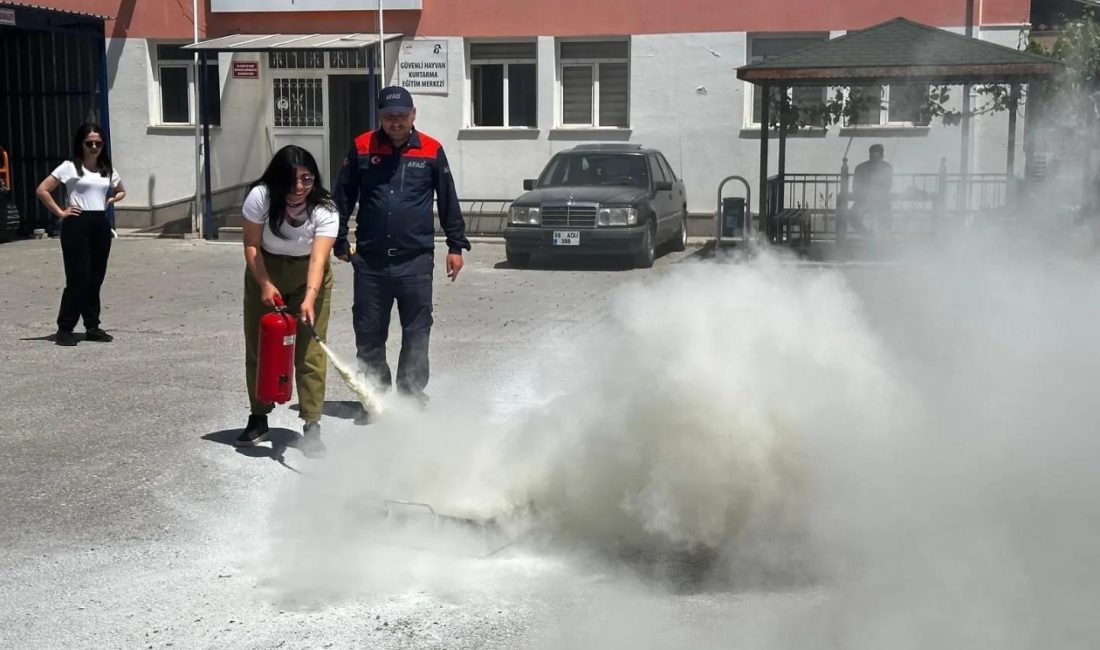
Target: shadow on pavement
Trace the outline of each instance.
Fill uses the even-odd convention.
[[[284,428],[270,428],[266,439],[270,446],[263,443],[252,447],[235,447],[234,442],[244,429],[233,429],[223,430],[200,436],[205,440],[233,447],[237,453],[253,458],[270,458],[294,472],[302,473],[285,462],[285,452],[288,447],[296,447],[300,437],[300,433]]]
[[[521,270],[536,271],[629,271],[634,268],[630,258],[626,256],[608,256],[571,254],[563,257],[557,257],[535,254],[531,259],[529,264]],[[513,269],[517,268],[506,261],[502,261],[494,265],[493,269]]]
[[[48,335],[36,337],[19,338],[20,341],[41,341],[56,342],[56,332],[55,332]],[[82,343],[85,339],[85,333],[74,333],[77,341]]]
[[[341,401],[327,401],[323,403],[322,415],[325,417],[331,417],[339,419],[352,420],[355,418],[361,407],[360,402],[353,400],[345,400]],[[290,410],[296,412],[300,411],[300,407],[297,403],[289,407]]]

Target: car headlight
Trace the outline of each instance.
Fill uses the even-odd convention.
[[[637,224],[637,210],[632,207],[622,207],[618,208],[603,208],[599,210],[598,217],[598,226],[629,226]]]
[[[509,221],[511,225],[540,225],[541,221],[541,210],[537,207],[511,207],[509,211]]]

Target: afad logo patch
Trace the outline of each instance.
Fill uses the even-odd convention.
[[[381,164],[382,160],[381,156],[375,155],[373,155],[370,160],[372,165],[377,165]]]

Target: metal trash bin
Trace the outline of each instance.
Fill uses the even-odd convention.
[[[727,197],[722,200],[721,220],[722,218],[722,238],[744,238],[745,231],[746,200],[742,197]]]

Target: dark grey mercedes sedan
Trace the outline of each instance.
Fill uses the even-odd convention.
[[[659,245],[670,244],[673,250],[684,250],[687,242],[687,224],[686,189],[659,150],[632,144],[587,144],[554,154],[538,178],[523,181],[525,192],[512,203],[504,233],[508,263],[515,267],[526,267],[533,253],[607,255],[630,255],[637,267],[652,267]]]

